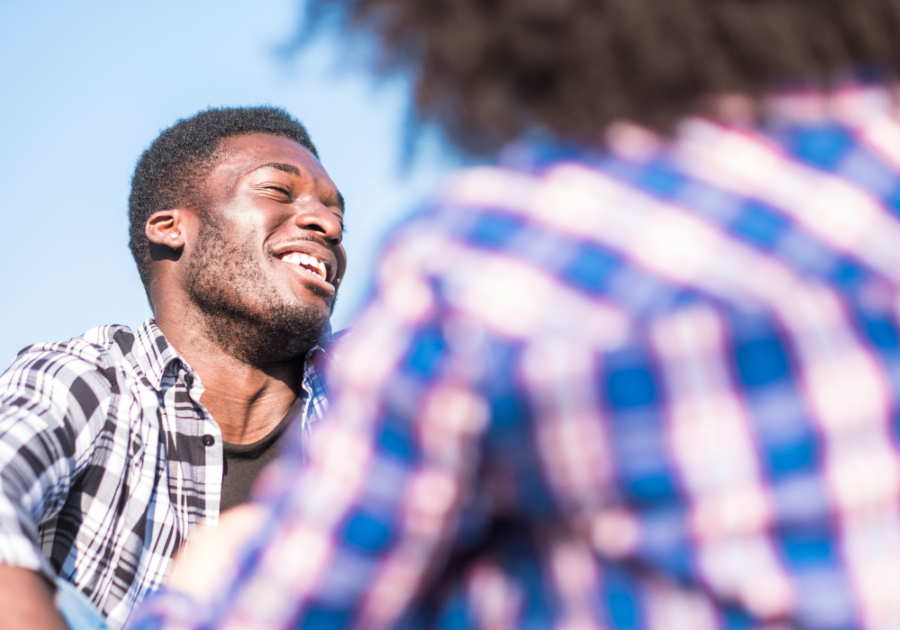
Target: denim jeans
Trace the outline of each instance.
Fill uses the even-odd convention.
[[[72,584],[64,580],[57,578],[56,583],[57,588],[56,601],[57,608],[64,618],[71,630],[108,630],[105,618],[89,599]]]

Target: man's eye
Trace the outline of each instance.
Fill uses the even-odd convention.
[[[278,192],[285,195],[285,196],[290,197],[290,190],[284,187],[280,186],[269,185],[264,188]]]

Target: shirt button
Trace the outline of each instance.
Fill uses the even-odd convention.
[[[215,438],[211,435],[207,434],[202,436],[202,441],[203,445],[208,447],[213,445],[215,442]]]
[[[193,385],[193,377],[190,373],[186,373],[184,377],[184,381],[187,386],[190,387]]]

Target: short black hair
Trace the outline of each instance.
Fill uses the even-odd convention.
[[[578,141],[599,141],[610,122],[625,118],[662,131],[671,130],[680,118],[699,111],[705,99],[715,95],[739,92],[755,97],[787,84],[826,88],[847,73],[866,72],[887,80],[897,76],[900,66],[900,0],[309,0],[310,29],[332,22],[371,33],[382,43],[382,56],[373,56],[376,68],[412,71],[419,118],[438,122],[460,146],[491,152],[506,141],[535,130]]]
[[[269,106],[212,108],[180,120],[162,132],[143,153],[138,161],[132,179],[129,199],[130,247],[142,281],[149,294],[150,272],[149,242],[145,230],[146,222],[153,213],[182,206],[193,207],[200,199],[201,183],[216,164],[217,150],[224,139],[256,133],[265,133],[294,140],[318,158],[318,153],[305,127],[283,109]]]

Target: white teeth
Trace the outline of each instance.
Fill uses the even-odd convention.
[[[281,257],[281,261],[300,266],[309,273],[317,276],[325,280],[327,279],[327,269],[324,264],[315,257],[310,255],[297,252],[291,252]]]

